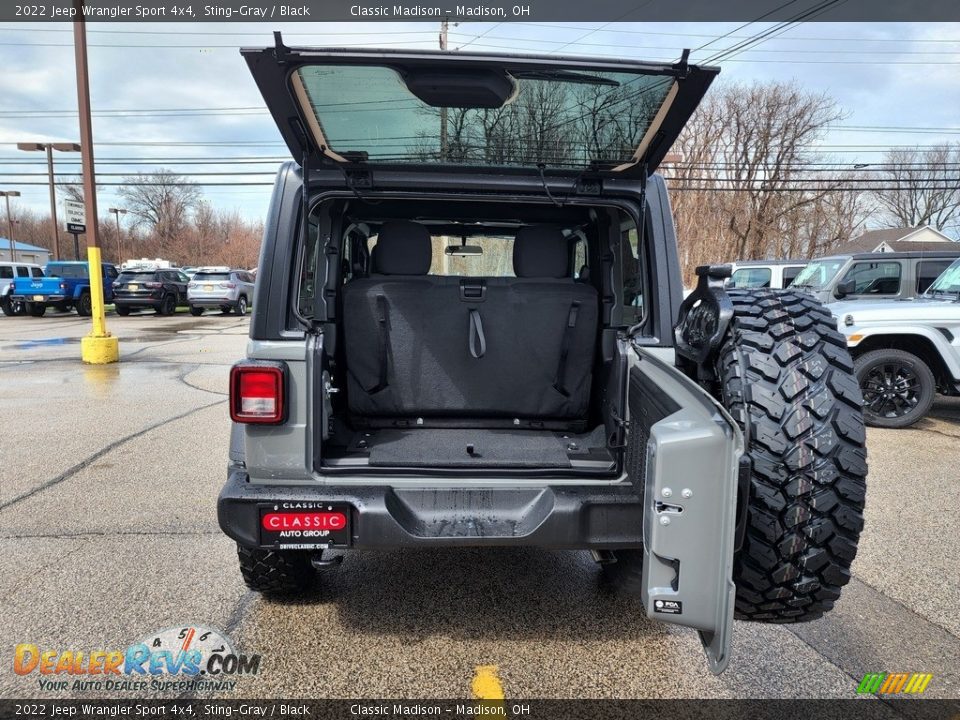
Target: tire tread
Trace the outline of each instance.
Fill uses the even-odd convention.
[[[749,452],[754,465],[744,543],[735,560],[734,577],[737,587],[735,615],[738,619],[782,623],[814,620],[830,610],[849,577],[862,527],[867,468],[861,395],[846,344],[831,314],[815,300],[801,293],[769,290],[735,291],[728,291],[734,306],[734,319],[716,363],[723,403],[747,434]]]

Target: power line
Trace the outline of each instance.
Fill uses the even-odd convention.
[[[750,52],[778,54],[791,53],[824,55],[822,54],[867,55],[924,55],[943,56],[944,50],[914,51],[884,50],[839,50],[782,48],[780,49],[766,49],[750,50]],[[569,42],[544,38],[493,36],[487,36],[489,40],[513,41],[523,43],[531,43],[554,44],[567,46],[573,44],[588,47],[611,47],[611,42],[584,42],[580,40]],[[645,46],[631,45],[630,50],[655,50],[676,51],[676,45],[666,46]],[[960,49],[952,51],[945,51],[949,54],[960,54]],[[559,49],[549,51],[556,53]],[[485,36],[480,34],[477,39]],[[750,36],[736,36],[740,37],[752,37]]]
[[[553,30],[592,31],[598,33],[640,35],[663,37],[694,38],[713,38],[714,34],[652,31],[619,27],[609,28],[605,27],[595,28],[580,25],[519,22],[513,25],[524,27],[536,27]],[[255,37],[262,40],[271,45],[273,40],[260,31],[238,32],[171,30],[137,30],[89,29],[87,34],[124,35],[194,36],[229,37]],[[335,36],[361,36],[380,35],[389,36],[414,35],[435,36],[435,30],[402,31],[398,30],[340,31],[324,31],[313,32],[284,32],[283,37],[304,37],[323,38]],[[878,43],[903,42],[903,38],[877,37],[792,36],[784,40],[810,42],[865,42]],[[72,30],[56,28],[0,27],[0,32],[72,33]],[[910,38],[905,41],[914,44],[960,44],[960,39],[924,38]],[[731,39],[749,39],[752,35],[727,35]],[[455,31],[449,34],[471,37],[469,33]],[[496,39],[514,40],[510,37],[497,37]]]

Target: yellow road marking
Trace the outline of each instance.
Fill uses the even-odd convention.
[[[503,689],[498,674],[498,666],[494,665],[476,666],[474,677],[472,683],[472,691],[474,699],[481,700],[497,700],[501,701],[505,698]]]

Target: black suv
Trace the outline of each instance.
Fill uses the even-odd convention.
[[[723,290],[730,266],[701,267],[699,287],[684,301],[667,188],[655,171],[717,73],[715,68],[620,61],[451,53],[289,49],[278,37],[275,47],[242,52],[294,158],[278,174],[266,223],[246,359],[231,369],[230,402],[233,430],[226,484],[217,503],[220,527],[237,542],[242,576],[255,591],[280,594],[309,590],[330,549],[529,546],[589,550],[614,581],[640,595],[648,617],[699,629],[711,668],[719,673],[728,661],[733,617],[773,622],[810,620],[829,610],[848,581],[862,523],[866,469],[861,397],[846,344],[830,314],[808,295],[775,290]]]
[[[123,316],[129,315],[132,310],[152,309],[161,315],[173,315],[178,307],[187,305],[187,286],[190,279],[179,269],[158,269],[156,270],[123,270],[113,285],[114,303],[117,314]]]

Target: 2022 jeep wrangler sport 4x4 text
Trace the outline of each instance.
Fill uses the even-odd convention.
[[[648,617],[697,629],[714,672],[727,666],[733,617],[787,623],[817,618],[832,607],[849,575],[862,525],[866,467],[861,398],[846,345],[830,314],[809,297],[792,292],[723,290],[729,267],[700,268],[698,289],[684,301],[666,186],[655,170],[718,71],[713,68],[599,60],[413,52],[289,49],[277,35],[276,47],[242,51],[294,158],[278,174],[267,221],[246,359],[230,371],[232,434],[228,479],[218,502],[219,525],[236,543],[246,584],[266,594],[307,590],[326,550],[521,545],[590,550],[617,584],[639,594]]]

